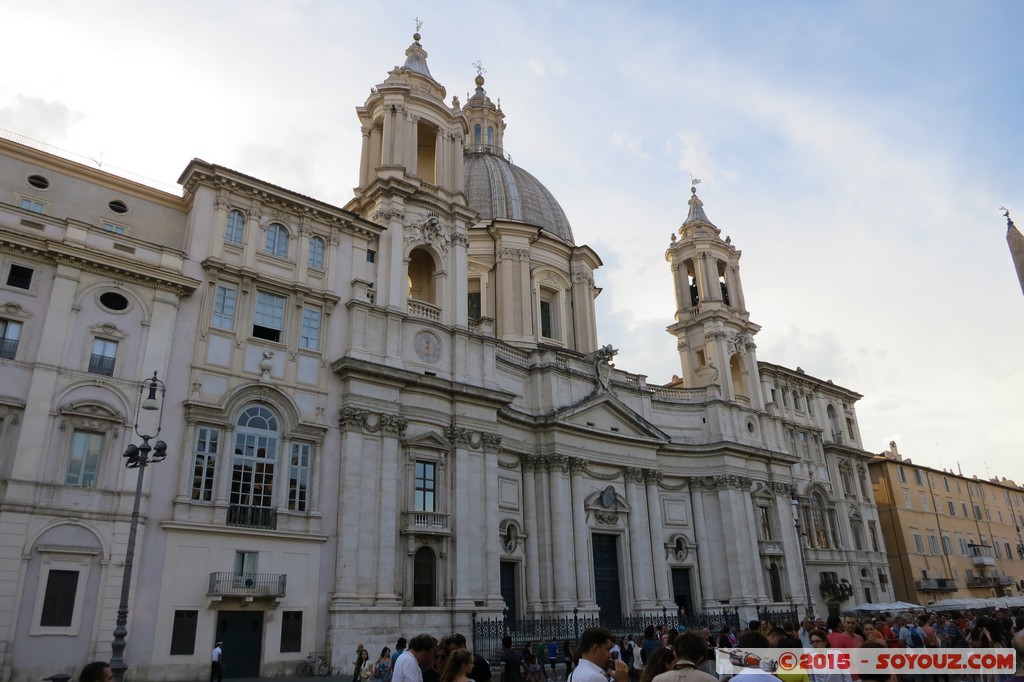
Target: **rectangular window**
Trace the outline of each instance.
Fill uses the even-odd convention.
[[[304,307],[302,311],[302,322],[300,338],[300,347],[312,350],[318,350],[320,345],[320,337],[321,315],[319,309]]]
[[[545,338],[552,338],[552,328],[551,303],[545,299],[540,302],[540,308],[541,336]]]
[[[288,510],[302,512],[307,510],[311,445],[304,443],[292,443],[292,449],[289,470]]]
[[[969,517],[969,512],[967,506],[965,502],[961,502],[962,515],[966,518]]]
[[[282,619],[280,649],[281,653],[292,652],[301,652],[302,628],[303,613],[300,611],[284,611],[282,615]]]
[[[375,261],[376,253],[374,250],[367,250],[366,254],[366,258],[367,262],[372,263],[376,262]]]
[[[939,538],[934,535],[929,535],[929,543],[932,555],[938,555],[942,554]]]
[[[6,284],[11,287],[27,290],[31,288],[31,286],[34,270],[31,268],[15,264],[11,264],[8,273]]]
[[[5,359],[14,359],[18,348],[23,323],[16,321],[0,319],[0,358]]]
[[[976,520],[981,520],[982,516],[981,510],[979,506],[978,505],[974,505],[974,512]]]
[[[258,565],[258,553],[247,551],[236,551],[235,558],[234,574],[239,577],[250,575],[257,573]]]
[[[1008,542],[1004,542],[1005,554],[1008,560],[1009,559],[1013,559],[1013,555],[1011,549],[1010,543]]]
[[[93,341],[93,345],[89,363],[88,372],[108,376],[113,376],[118,346],[118,342],[109,339],[95,338]]]
[[[80,571],[51,569],[48,574],[39,626],[44,627],[71,627],[72,625]]]
[[[928,496],[924,493],[920,493],[919,498],[920,496],[921,507],[923,511],[929,511],[929,507]]]
[[[211,324],[215,327],[230,330],[234,328],[234,323],[236,307],[237,291],[234,286],[218,285],[216,289]]]
[[[810,416],[814,416],[813,405],[813,398],[812,394],[807,394],[806,399],[807,411]]]
[[[277,342],[281,340],[281,332],[284,327],[284,320],[286,297],[261,291],[257,291],[252,336],[259,338]]]
[[[758,517],[762,540],[773,540],[771,518],[771,511],[769,507],[759,506],[758,509]]]
[[[471,320],[478,320],[482,317],[481,296],[481,292],[478,291],[474,292],[467,293],[468,299],[467,303],[468,307],[468,318]]]
[[[1002,559],[1001,548],[999,543],[993,540],[993,548],[994,554],[996,559]]]
[[[924,484],[924,481],[923,476],[921,471],[915,469],[914,471],[917,484],[922,485]]]
[[[194,457],[193,480],[191,499],[199,501],[209,502],[213,501],[213,486],[220,432],[217,428],[198,427],[197,432],[197,440]]]
[[[914,541],[916,550],[918,554],[924,554],[925,551],[923,537],[919,534],[914,532],[913,537]]]
[[[969,552],[967,544],[963,537],[957,536],[961,556],[968,556]]]
[[[29,198],[20,198],[20,208],[38,213],[43,213],[45,210],[45,203]]]
[[[436,464],[428,462],[416,461],[415,466],[415,484],[414,511],[432,512],[436,511]]]
[[[906,509],[912,509],[912,505],[909,491],[905,490],[904,489],[903,494]]]
[[[874,521],[868,521],[868,527],[872,550],[873,551],[878,552],[879,550],[878,538],[875,523]]]
[[[174,614],[170,650],[170,655],[195,655],[195,642],[198,619],[198,610],[175,610]]]
[[[949,511],[950,516],[956,516],[956,507],[953,501],[952,500],[948,500],[947,502]]]
[[[942,543],[944,554],[948,555],[952,555],[953,551],[952,542],[949,536],[943,534],[942,539]]]
[[[127,227],[108,222],[104,222],[101,228],[105,231],[122,235],[127,233]]]
[[[951,491],[950,490],[950,486],[949,485],[948,478],[944,477],[943,480],[943,484],[946,491],[947,492]]]
[[[103,447],[104,436],[102,434],[78,431],[74,431],[72,438],[72,446],[65,479],[65,484],[83,487],[94,487],[96,480],[99,460]]]
[[[907,481],[906,477],[905,470],[901,465],[897,469],[899,481],[901,482],[905,482]]]

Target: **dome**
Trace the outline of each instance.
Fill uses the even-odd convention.
[[[478,151],[468,147],[464,157],[465,189],[469,206],[487,219],[506,219],[519,221],[539,227],[568,242],[574,243],[570,225],[562,208],[548,189],[529,173],[487,149]]]

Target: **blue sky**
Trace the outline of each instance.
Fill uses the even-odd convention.
[[[1021,118],[1024,5],[1018,2],[567,2],[467,3],[231,2],[98,0],[88,3],[43,0],[0,7],[0,22],[13,28],[0,46],[1,62],[13,66],[0,84],[0,126],[171,185],[192,156],[204,158],[340,205],[347,201],[356,182],[360,137],[354,109],[403,57],[418,15],[433,76],[462,100],[473,87],[473,61],[484,61],[487,92],[507,113],[506,151],[554,192],[572,223],[576,241],[596,248],[606,265],[597,272],[600,337],[620,350],[616,365],[662,384],[680,371],[673,338],[665,332],[675,308],[665,249],[686,212],[690,175],[696,176],[708,216],[743,251],[742,276],[751,319],[764,327],[756,338],[759,359],[803,370],[864,394],[857,411],[866,450],[879,453],[894,438],[906,458],[981,476],[1004,475],[1024,483],[1024,420],[1020,419],[1024,302],[1006,248],[1000,206],[1008,206],[1024,227]]]

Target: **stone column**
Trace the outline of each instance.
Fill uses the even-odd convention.
[[[500,552],[499,529],[500,528],[498,459],[501,449],[502,436],[492,433],[483,433],[482,438],[482,451],[483,480],[486,481],[483,512],[485,519],[484,548],[483,557],[484,565],[481,570],[484,582],[484,588],[488,603],[491,607],[502,608],[504,603],[500,587]]]
[[[526,561],[526,605],[528,614],[535,615],[539,612],[541,595],[540,588],[540,554],[538,538],[539,526],[537,515],[536,469],[538,465],[538,457],[534,455],[525,455],[521,458],[523,474],[523,491]]]
[[[572,510],[571,518],[573,531],[576,575],[576,589],[579,608],[586,609],[595,607],[592,572],[592,561],[589,550],[589,530],[584,500],[586,496],[583,478],[586,461],[580,458],[571,458],[570,463],[572,496],[571,500]]]
[[[751,561],[751,557],[758,557],[759,553],[756,543],[751,541],[746,513],[744,508],[749,502],[749,496],[742,494],[741,490],[749,489],[752,482],[748,478],[732,475],[723,475],[717,477],[719,499],[723,538],[727,560],[732,598],[732,602],[740,606],[753,604],[756,591],[756,582],[752,573],[754,569],[759,570],[759,565]]]
[[[734,298],[733,305],[742,312],[746,312],[745,298],[740,278],[740,270],[738,264],[731,266],[731,276],[730,280],[732,284],[730,288],[730,295]]]
[[[624,470],[626,502],[631,509],[628,519],[630,559],[633,577],[635,606],[638,610],[653,609],[657,607],[653,585],[654,578],[651,565],[646,561],[646,557],[652,556],[650,530],[646,525],[648,518],[646,494],[643,487],[644,473],[641,468],[629,467]]]
[[[697,546],[697,564],[700,575],[701,599],[702,606],[706,607],[717,600],[714,581],[714,569],[711,564],[710,551],[710,541],[704,513],[704,496],[702,487],[697,480],[691,478],[690,485],[693,524],[695,539]]]
[[[662,518],[658,485],[662,477],[661,471],[649,470],[643,470],[647,489],[647,501],[650,532],[651,554],[651,564],[653,572],[655,592],[655,598],[661,603],[671,603],[672,597],[669,581],[668,568],[665,555],[663,531],[664,527]],[[653,537],[656,532],[658,537]]]
[[[543,609],[547,610],[552,607],[554,592],[554,567],[552,563],[552,534],[556,520],[553,516],[552,509],[550,478],[551,461],[549,456],[543,455],[539,457],[539,468],[541,472],[537,479],[537,497],[534,503],[537,509],[538,525],[538,544],[540,553],[541,603]]]
[[[212,219],[213,223],[209,236],[210,244],[209,242],[210,255],[212,258],[219,259],[223,258],[224,246],[224,236],[226,228],[227,218],[229,206],[229,193],[225,190],[220,190],[217,195],[214,203],[215,209]],[[248,240],[251,236],[247,234],[243,236],[243,242]]]
[[[359,187],[364,187],[369,184],[370,178],[371,162],[370,158],[372,126],[361,126],[361,132],[362,136],[361,153],[359,180]]]
[[[405,553],[405,542],[399,543],[399,539],[404,537],[396,533],[381,533],[376,539],[380,564],[377,571],[377,603],[400,603],[399,593],[404,593],[404,570],[397,570],[396,562],[399,558],[399,553]],[[384,529],[391,528],[400,529],[404,522],[400,510],[407,508],[407,495],[397,489],[397,485],[384,483],[380,487],[381,501],[393,500],[396,504],[379,503],[379,527]],[[381,472],[403,472],[405,476],[398,476],[399,481],[413,481],[414,462],[404,460],[401,443],[397,437],[385,437],[382,443]],[[392,477],[381,475],[380,481],[396,480]]]
[[[550,467],[549,471],[550,487],[549,491],[551,507],[550,515],[554,588],[553,608],[557,611],[564,611],[573,607],[577,602],[577,594],[575,585],[572,528],[571,524],[565,522],[571,512],[571,491],[568,477],[569,471],[569,459],[562,455],[555,455],[550,458]]]
[[[254,201],[252,206],[246,211],[245,232],[243,259],[245,266],[252,269],[256,268],[256,257],[257,251],[263,248],[266,242],[266,235],[262,231],[259,224],[262,213],[262,207],[258,201]]]

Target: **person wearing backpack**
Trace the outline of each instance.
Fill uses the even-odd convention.
[[[916,625],[909,615],[904,615],[897,618],[897,623],[901,625],[898,636],[901,646],[908,648],[915,649],[925,648],[925,633],[920,627]]]

